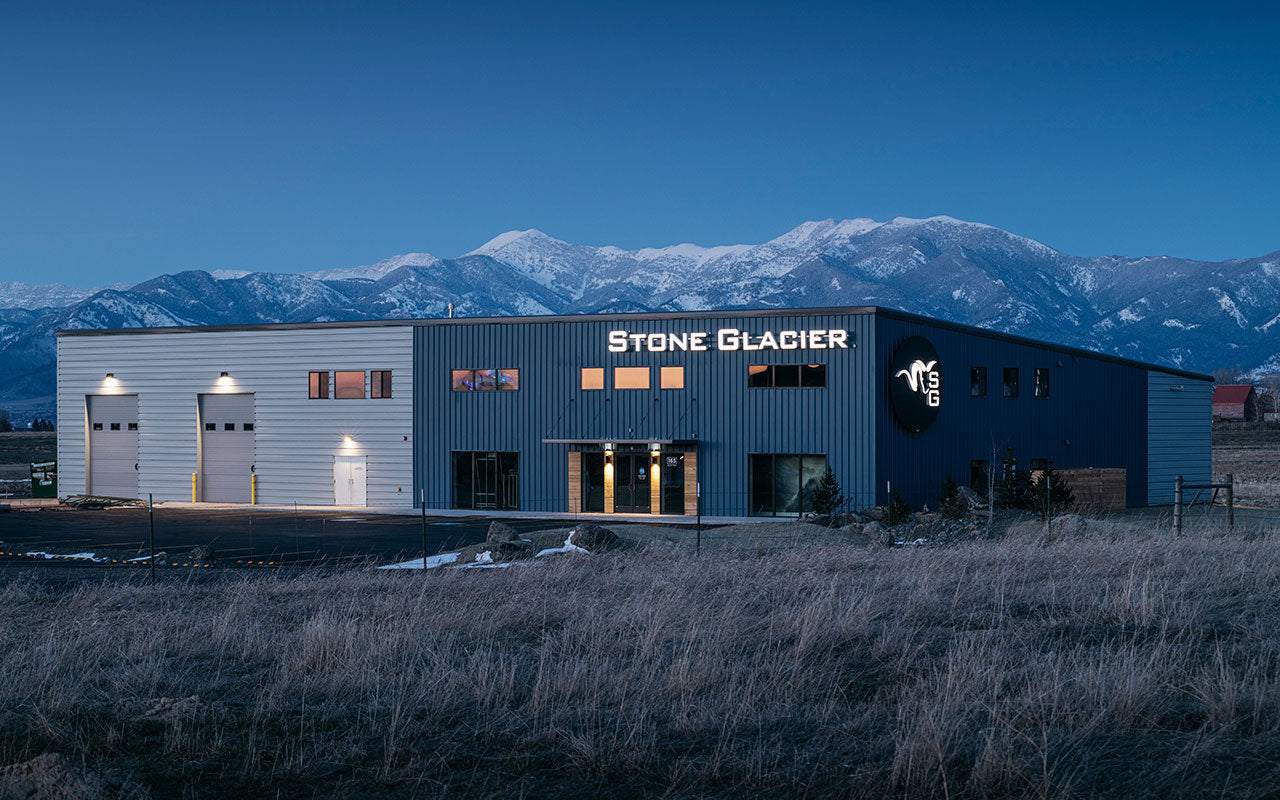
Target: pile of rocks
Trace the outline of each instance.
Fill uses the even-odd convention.
[[[523,536],[510,526],[495,520],[490,526],[484,543],[468,546],[461,551],[455,565],[462,566],[530,560],[547,551],[558,553],[580,552],[593,553],[617,549],[625,545],[624,541],[612,531],[590,522],[582,522],[570,529],[560,529],[536,532]]]

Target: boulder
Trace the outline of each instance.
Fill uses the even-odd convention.
[[[895,541],[893,533],[881,523],[874,520],[863,525],[862,532],[867,538],[868,548],[872,549],[893,548]]]
[[[590,552],[616,549],[621,543],[616,534],[610,530],[589,522],[582,522],[575,526],[570,533],[569,542]]]
[[[520,535],[510,526],[498,521],[493,521],[488,530],[485,542],[490,544],[495,543],[520,541]]]
[[[877,506],[868,508],[860,512],[861,516],[869,520],[883,522],[888,518],[887,508]]]
[[[805,521],[811,524],[826,527],[833,527],[832,521],[834,519],[829,515],[824,515],[814,514],[805,518]]]

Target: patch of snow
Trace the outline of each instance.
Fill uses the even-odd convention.
[[[456,562],[460,555],[458,552],[440,554],[426,558],[425,568],[428,569],[439,567]],[[382,566],[377,569],[424,569],[424,558],[417,558],[395,564]]]
[[[95,553],[91,552],[84,552],[72,554],[55,554],[42,551],[31,551],[23,554],[27,556],[35,556],[42,557],[46,559],[85,559],[97,562],[104,562],[111,560],[107,557],[95,557]]]
[[[535,558],[540,558],[544,556],[563,553],[577,552],[589,555],[589,551],[573,543],[573,532],[571,531],[564,541],[563,545],[558,548],[550,548],[542,550],[535,555]]]
[[[243,270],[220,269],[210,271],[210,276],[216,280],[222,280],[237,279],[245,277],[253,273],[251,271]]]

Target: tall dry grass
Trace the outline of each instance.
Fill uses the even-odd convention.
[[[500,570],[239,577],[212,582],[88,583],[60,589],[30,577],[0,585],[4,650],[0,654],[0,764],[52,750],[133,776],[159,796],[512,796],[823,797],[1272,797],[1280,784],[1280,557],[1273,539],[1248,541],[1150,534],[1125,540],[972,543],[951,548],[872,552],[846,548],[800,549],[763,559],[749,554],[697,558],[659,550]],[[157,697],[200,699],[152,717]]]

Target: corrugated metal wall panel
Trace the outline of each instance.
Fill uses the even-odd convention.
[[[880,435],[878,499],[886,500],[885,481],[890,481],[916,509],[926,503],[935,508],[943,479],[950,473],[960,485],[968,484],[970,460],[991,460],[993,447],[999,452],[1011,444],[1021,466],[1027,467],[1033,458],[1049,458],[1056,467],[1125,467],[1129,506],[1147,504],[1147,369],[924,324],[877,314],[876,405]],[[943,374],[943,395],[939,415],[931,427],[919,433],[907,433],[892,414],[887,381],[893,350],[903,339],[918,334],[930,340],[938,352]],[[988,367],[988,392],[985,398],[969,397],[969,367]],[[1019,397],[1002,397],[1002,368],[1019,368]],[[1050,368],[1050,397],[1034,398],[1034,368]]]
[[[1152,371],[1147,373],[1147,448],[1149,483],[1146,502],[1151,506],[1174,503],[1174,483],[1180,473],[1188,483],[1208,483],[1212,476],[1212,402],[1213,384]]]
[[[58,445],[60,490],[64,495],[83,491],[85,463],[84,428],[86,394],[139,394],[141,491],[162,500],[191,500],[191,473],[197,471],[197,394],[252,392],[255,396],[255,461],[259,504],[333,504],[333,455],[362,453],[368,456],[368,503],[379,506],[410,505],[412,481],[412,326],[66,336],[58,338]],[[373,400],[308,400],[307,371],[336,369],[393,371],[392,398]],[[116,384],[107,387],[104,374],[114,372]],[[231,373],[228,383],[218,384],[222,370]],[[352,435],[354,445],[344,445],[343,436]]]
[[[824,453],[850,496],[867,497],[872,493],[875,441],[873,409],[867,389],[871,379],[872,316],[863,314],[741,318],[727,314],[723,318],[607,321],[594,320],[472,325],[427,325],[416,329],[416,391],[418,399],[418,487],[426,489],[428,506],[446,507],[451,504],[450,452],[464,450],[519,451],[522,510],[562,511],[568,508],[566,471],[568,444],[543,444],[543,438],[699,439],[704,514],[744,515],[749,505],[748,458],[749,453]],[[622,328],[635,333],[683,333],[734,328],[758,335],[766,331],[805,329],[848,329],[856,346],[847,350],[730,352],[608,353],[608,331]],[[748,389],[746,368],[751,363],[827,363],[828,388]],[[517,392],[451,392],[451,369],[519,368],[521,387]],[[580,367],[605,367],[607,387],[612,387],[613,366],[649,366],[653,389],[581,391],[579,380]],[[658,389],[659,366],[685,366],[685,389]]]

